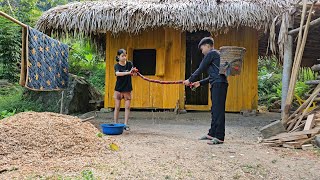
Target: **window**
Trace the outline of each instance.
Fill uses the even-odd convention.
[[[154,49],[140,49],[138,50],[133,50],[133,63],[136,68],[137,66],[137,68],[142,75],[155,75],[156,73],[156,50]]]

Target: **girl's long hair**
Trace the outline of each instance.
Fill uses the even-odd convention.
[[[124,53],[126,53],[126,50],[124,49],[119,49],[117,52],[116,61],[119,62],[119,56]]]

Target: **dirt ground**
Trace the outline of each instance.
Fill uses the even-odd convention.
[[[47,168],[49,170],[42,172],[34,172],[28,176],[31,179],[56,179],[69,177],[72,179],[78,176],[82,170],[90,170],[97,179],[144,179],[148,180],[153,179],[213,179],[289,179],[287,180],[301,179],[320,180],[320,150],[314,150],[307,151],[268,147],[258,143],[257,142],[260,135],[258,129],[275,119],[279,119],[280,114],[272,113],[259,114],[258,116],[245,117],[238,114],[226,114],[226,137],[224,145],[207,145],[205,141],[198,141],[197,138],[207,133],[210,123],[210,113],[206,112],[189,113],[180,115],[176,115],[171,112],[142,112],[136,111],[131,113],[130,127],[130,131],[118,136],[104,136],[120,146],[120,151],[108,151],[104,155],[94,158],[87,159],[86,163],[80,165],[77,172],[66,169],[71,162],[65,162],[66,168],[61,167],[54,170]],[[112,122],[113,113],[98,113],[98,117],[90,122],[100,129],[100,124]],[[6,179],[6,177],[18,177],[19,171],[13,171],[0,174],[0,179]],[[85,116],[92,116],[89,113]]]

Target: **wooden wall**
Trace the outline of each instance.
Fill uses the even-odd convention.
[[[132,55],[133,49],[157,49],[157,56],[156,75],[147,77],[160,80],[179,80],[185,78],[186,40],[186,33],[171,29],[158,28],[160,29],[145,31],[138,35],[130,35],[125,33],[114,36],[107,32],[106,58],[106,84],[105,107],[114,107],[114,102],[113,95],[116,78],[114,72],[115,57],[118,49],[123,48],[127,49],[128,53],[128,58],[132,60]],[[221,34],[215,37],[215,48],[230,45],[245,47],[247,50],[244,60],[242,72],[240,76],[228,77],[229,83],[226,110],[230,112],[238,112],[242,110],[252,110],[257,109],[258,103],[258,34],[256,30],[246,27],[231,30],[226,34]],[[178,101],[181,109],[185,108],[184,100],[185,88],[183,85],[163,85],[147,82],[138,77],[133,77],[133,93],[132,108],[156,108],[171,109],[175,108]],[[192,106],[186,107],[187,109],[202,110],[210,110],[211,104],[210,100],[208,106]]]
[[[247,49],[244,59],[242,72],[240,76],[231,76],[228,78],[229,84],[228,93],[227,97],[226,110],[230,112],[238,112],[242,110],[252,110],[257,109],[258,105],[258,32],[251,28],[244,27],[237,30],[231,30],[226,34],[221,34],[215,37],[214,36],[215,44],[215,48],[219,48],[222,46],[226,46],[230,45],[244,47]]]
[[[155,30],[145,31],[138,35],[130,35],[125,32],[114,37],[109,32],[107,35],[106,58],[106,84],[105,107],[114,107],[114,101],[113,96],[116,79],[114,70],[115,58],[117,50],[124,47],[128,53],[128,59],[132,59],[132,55],[133,49],[157,49],[156,76],[147,76],[147,77],[160,80],[171,80],[184,79],[184,64],[185,58],[181,52],[185,52],[185,43],[182,43],[183,39],[181,32],[176,30],[159,28]],[[133,77],[132,108],[175,108],[179,98],[183,98],[179,92],[184,92],[184,88],[183,85],[164,85],[152,83],[143,80],[139,77]]]

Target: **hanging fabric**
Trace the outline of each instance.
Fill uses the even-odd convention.
[[[27,28],[23,28],[22,55],[21,68],[20,85],[24,86],[29,89],[37,91],[50,91],[61,90],[66,88],[68,84],[68,58],[69,48],[67,45],[60,42],[54,39],[39,31],[28,26]]]

